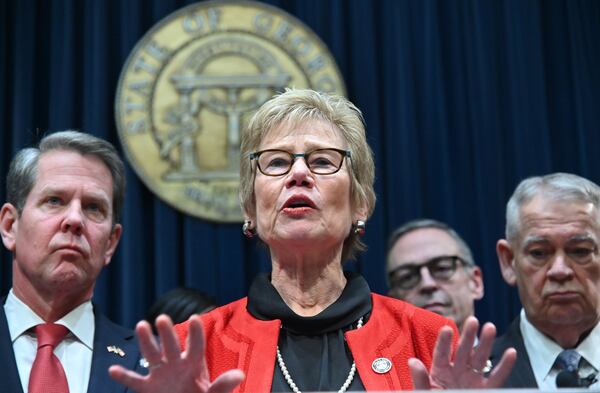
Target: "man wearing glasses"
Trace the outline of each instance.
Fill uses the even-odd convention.
[[[454,230],[444,223],[429,219],[418,219],[406,223],[392,233],[389,240],[386,268],[390,295],[454,320],[460,330],[466,318],[474,314],[474,301],[483,298],[484,290],[481,269],[475,265],[470,249],[465,242]]]

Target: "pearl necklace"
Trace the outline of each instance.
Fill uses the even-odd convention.
[[[280,352],[279,346],[277,346],[277,358],[278,364],[285,379],[291,389],[295,393],[301,393],[297,386],[291,377]],[[349,387],[352,382],[356,372],[355,362],[353,361],[349,374],[344,383],[338,391],[338,393],[344,393]],[[357,330],[361,328],[363,324],[363,316],[358,321],[357,326]]]

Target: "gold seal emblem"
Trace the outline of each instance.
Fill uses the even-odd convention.
[[[238,198],[240,154],[239,150],[240,132],[253,112],[273,95],[286,87],[309,88],[330,93],[345,94],[345,87],[340,73],[330,52],[317,36],[299,20],[279,9],[253,1],[211,1],[190,5],[171,14],[154,26],[137,44],[124,65],[116,93],[116,125],[126,156],[144,183],[163,200],[185,213],[198,217],[223,222],[243,221]]]

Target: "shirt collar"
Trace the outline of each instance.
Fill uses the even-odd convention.
[[[556,358],[562,349],[558,344],[549,338],[535,327],[531,323],[527,318],[524,309],[521,309],[520,318],[520,329],[522,333],[524,344],[529,357],[531,366],[537,381],[543,381],[551,370]]]
[[[600,351],[597,349],[600,348],[600,322],[592,330],[588,335],[579,345],[576,349],[582,355],[585,360],[593,366],[596,370],[600,370]]]
[[[11,288],[8,295],[4,306],[10,333],[10,337],[12,342],[35,326],[46,322],[39,316],[28,306],[15,295]],[[90,299],[80,305],[58,320],[55,323],[63,325],[69,329],[70,333],[91,350],[93,349],[93,342],[95,326],[93,307]]]
[[[534,373],[538,381],[544,380],[550,372],[558,355],[563,349],[554,341],[537,329],[527,318],[523,308],[520,314],[520,328],[522,333],[525,346]],[[600,324],[596,324],[588,336],[575,348],[589,364],[597,370],[600,370],[600,353],[597,349],[600,345]]]

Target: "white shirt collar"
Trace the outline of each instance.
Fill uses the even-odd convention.
[[[556,358],[563,349],[558,344],[536,328],[527,318],[523,308],[520,314],[520,328],[531,366],[537,381],[544,381],[546,377],[550,374]],[[584,340],[575,348],[583,357],[596,371],[600,369],[600,352],[596,349],[600,347],[600,322],[592,330]]]
[[[577,348],[577,350],[585,359],[589,363],[597,370],[600,370],[600,351],[597,349],[600,348],[600,323],[598,323],[592,330],[589,334],[580,344]]]
[[[562,349],[558,344],[549,338],[529,322],[525,313],[524,309],[521,309],[520,318],[520,327],[522,334],[525,347],[530,360],[531,366],[537,381],[543,381],[551,370],[556,358]]]
[[[15,295],[11,289],[7,297],[4,307],[7,319],[11,341],[14,342],[20,336],[27,333],[30,329],[39,324],[45,323],[45,321]],[[70,333],[91,350],[93,350],[93,344],[95,325],[94,314],[91,299],[78,306],[60,319],[55,323],[63,325],[69,329]]]

